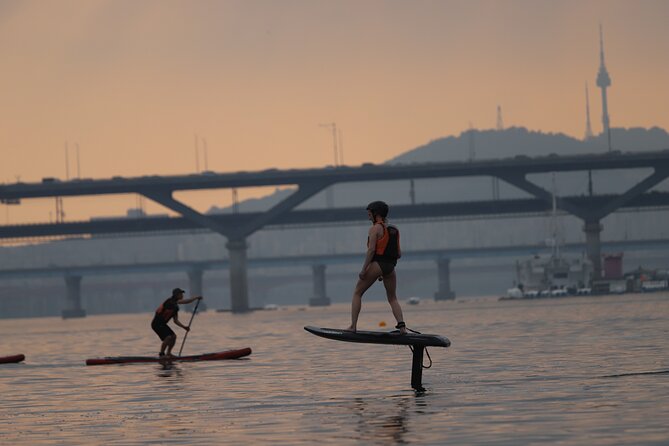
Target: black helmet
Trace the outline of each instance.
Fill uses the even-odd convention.
[[[381,201],[374,201],[367,206],[366,210],[371,211],[373,215],[377,215],[383,217],[381,218],[386,218],[388,214],[389,210],[389,206],[385,202]]]

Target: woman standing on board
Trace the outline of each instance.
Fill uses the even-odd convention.
[[[387,225],[386,220],[389,208],[385,202],[379,201],[374,201],[367,206],[368,217],[372,224],[368,232],[367,253],[352,298],[352,321],[348,330],[356,331],[358,318],[361,308],[362,296],[377,279],[382,280],[386,291],[387,298],[397,322],[396,328],[404,335],[407,331],[402,312],[396,293],[396,279],[395,266],[401,255],[399,230],[395,227]]]
[[[160,338],[162,342],[159,354],[160,357],[167,356],[172,356],[171,352],[176,342],[176,335],[172,329],[167,325],[170,319],[174,319],[174,323],[189,332],[189,327],[181,323],[178,318],[179,304],[187,304],[197,300],[202,300],[201,296],[184,299],[184,290],[175,287],[172,292],[172,296],[164,301],[156,310],[151,325],[152,328]]]

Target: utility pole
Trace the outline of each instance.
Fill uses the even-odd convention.
[[[332,132],[333,143],[334,153],[334,166],[336,167],[340,165],[339,160],[339,153],[337,137],[338,135],[336,123],[332,122],[333,123],[319,124],[322,127],[330,128]]]
[[[344,165],[343,144],[343,133],[341,128],[339,128],[338,131],[338,138],[339,146],[338,144],[339,152],[339,164],[340,166]]]
[[[469,156],[469,161],[474,161],[475,157],[475,148],[474,129],[472,124],[470,121],[469,126],[468,136]]]
[[[332,132],[333,143],[334,153],[334,167],[338,167],[340,165],[339,160],[339,153],[337,137],[338,135],[336,123],[332,122],[333,123],[319,124],[322,127],[330,128]],[[328,186],[325,192],[326,196],[326,204],[327,208],[334,208],[334,197],[333,186]]]
[[[56,218],[56,223],[60,223],[64,222],[65,213],[64,212],[62,197],[55,197],[56,211],[55,210]],[[65,158],[66,176],[66,180],[69,181],[69,153],[68,140],[65,143]]]
[[[76,154],[77,172],[77,178],[79,179],[81,178],[80,171],[80,159],[79,144],[77,143],[75,143],[76,150]]]
[[[63,206],[63,202],[62,197],[57,197],[55,198],[56,204],[56,223],[63,223],[65,218],[65,214]]]
[[[239,207],[238,192],[237,188],[233,188],[232,191],[232,210],[233,214],[238,214],[239,212]]]
[[[69,152],[68,143],[66,140],[65,145],[65,172],[66,180],[69,180]]]
[[[203,146],[204,167],[204,171],[208,171],[208,159],[207,140],[204,138],[202,138]]]
[[[589,99],[589,94],[588,85],[587,81],[585,85],[586,105],[586,127],[585,131],[584,140],[589,140],[593,138],[593,134],[591,124],[590,116]]]
[[[140,194],[137,194],[136,199],[137,199],[136,206],[138,213],[142,218],[146,215],[145,210],[144,200],[144,196]]]
[[[194,135],[195,147],[195,153],[196,169],[196,173],[199,173],[200,170],[199,165],[199,138],[197,134]]]
[[[496,177],[492,177],[492,196],[493,200],[500,200],[499,185],[499,179]],[[504,131],[504,126],[502,114],[502,110],[500,105],[497,106],[497,114],[496,131]]]

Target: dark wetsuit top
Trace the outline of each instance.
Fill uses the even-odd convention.
[[[375,253],[372,260],[378,263],[382,271],[383,276],[389,275],[393,272],[396,265],[399,254],[400,240],[399,230],[393,226],[387,226],[382,223],[377,223],[383,225],[383,234],[381,238],[377,240]]]
[[[161,340],[163,340],[168,336],[175,335],[174,331],[166,324],[179,312],[179,306],[176,300],[172,298],[168,298],[157,308],[151,324],[153,330],[157,333]]]

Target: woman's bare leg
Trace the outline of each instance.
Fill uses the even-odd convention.
[[[357,323],[360,311],[361,311],[362,297],[363,295],[371,286],[381,274],[381,270],[377,263],[373,261],[368,267],[363,278],[358,280],[352,298],[351,323],[347,330],[353,331],[357,331]]]
[[[402,310],[398,299],[396,293],[396,284],[397,280],[395,270],[392,273],[383,277],[383,281],[386,291],[387,299],[391,307],[392,312],[394,316],[398,323],[404,321]],[[407,331],[405,327],[402,327],[398,330],[404,335]]]

